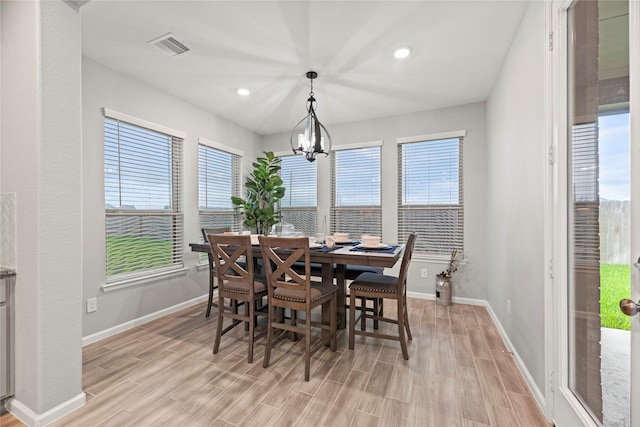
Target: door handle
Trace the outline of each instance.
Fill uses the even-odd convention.
[[[640,304],[633,301],[634,300],[628,299],[621,299],[619,305],[620,305],[620,309],[625,315],[630,316],[635,316],[639,311],[640,313]]]

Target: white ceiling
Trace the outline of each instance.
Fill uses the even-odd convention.
[[[310,86],[305,73],[312,69],[320,74],[314,83],[318,117],[330,129],[329,125],[405,114],[486,100],[527,5],[525,1],[156,1],[125,1],[93,0],[81,6],[83,55],[100,63],[263,135],[288,131],[304,116]],[[191,49],[187,54],[172,57],[146,43],[169,32]],[[412,45],[413,54],[405,60],[393,59],[393,51],[400,45]],[[239,97],[234,90],[244,86],[252,92],[249,97]]]

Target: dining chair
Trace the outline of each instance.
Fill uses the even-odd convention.
[[[231,236],[210,234],[208,238],[214,260],[218,282],[218,319],[213,354],[217,354],[222,336],[239,324],[245,322],[248,326],[249,335],[248,352],[248,364],[253,362],[254,341],[265,335],[265,331],[256,335],[257,314],[264,314],[257,310],[257,302],[267,295],[266,278],[254,275],[254,266],[250,235],[241,235]],[[244,302],[244,315],[239,313],[237,309],[239,302]],[[232,319],[232,323],[224,329],[222,328],[224,318]],[[225,298],[232,301],[229,306],[225,306]],[[239,262],[243,257],[246,262]]]
[[[405,360],[409,359],[405,336],[405,330],[409,340],[412,340],[407,310],[406,297],[406,282],[408,267],[410,263],[417,234],[413,233],[408,236],[398,277],[388,275],[365,272],[358,276],[349,286],[350,301],[349,349],[354,350],[355,335],[367,336],[400,341],[403,356]],[[362,297],[377,299],[379,308],[369,315],[366,306],[360,308],[361,314],[360,318],[361,330],[355,330],[356,319],[355,314],[356,309],[355,300]],[[398,328],[398,335],[390,335],[383,332],[371,331],[366,330],[366,319],[371,317],[374,321],[379,321],[397,324]],[[385,317],[381,309],[383,299],[397,300],[397,319]]]
[[[328,283],[311,281],[311,270],[309,246],[309,238],[295,238],[258,236],[263,257],[267,277],[268,291],[268,319],[267,340],[263,366],[268,368],[274,340],[278,339],[288,332],[305,334],[305,381],[309,381],[310,373],[310,357],[325,343],[323,334],[311,347],[311,328],[316,327],[329,332],[330,349],[336,351],[336,337],[337,317],[336,294],[337,287],[332,283]],[[322,322],[312,321],[311,311],[318,306],[322,306]],[[294,263],[304,261],[305,269],[304,274],[297,273],[292,267]],[[287,324],[283,312],[288,309],[291,313],[291,323]],[[297,311],[304,312],[304,319],[298,319]],[[274,337],[274,328],[282,331],[279,335]],[[297,325],[304,322],[304,329]],[[276,318],[276,308],[278,312],[278,318]]]
[[[213,298],[214,294],[214,290],[218,287],[215,283],[216,271],[214,259],[211,253],[208,253],[209,271],[209,295],[206,313],[206,317],[210,316],[211,309],[214,304]],[[202,235],[205,243],[210,243],[208,238],[209,234],[222,234],[225,232],[230,231],[230,227],[221,227],[217,228],[201,228]]]

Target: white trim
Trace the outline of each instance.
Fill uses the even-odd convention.
[[[84,392],[81,393],[70,399],[47,411],[42,414],[37,414],[25,405],[15,399],[9,399],[7,406],[9,412],[23,423],[30,427],[42,427],[50,424],[80,408],[86,404],[86,396]]]
[[[113,327],[82,338],[82,345],[83,347],[109,337],[165,316],[208,300],[208,294],[178,304],[150,314],[134,319]]]
[[[487,301],[479,299],[475,299],[459,297],[452,297],[452,303],[471,305],[480,306],[487,306]],[[407,291],[407,297],[419,299],[432,300],[436,300],[435,294]]]
[[[458,131],[453,131],[430,134],[396,138],[396,144],[410,143],[415,142],[420,142],[438,140],[444,139],[459,138],[466,136],[466,130],[456,130]]]
[[[519,354],[516,350],[499,320],[497,316],[490,305],[487,302],[485,305],[503,341],[508,352],[512,353],[515,363],[526,382],[541,411],[545,406],[545,397],[543,392],[538,387]]]
[[[215,142],[202,137],[198,137],[198,143],[223,151],[240,156],[240,157],[244,157],[244,151],[233,148],[220,143]]]
[[[182,268],[166,271],[156,273],[143,276],[138,276],[102,285],[101,289],[105,292],[108,292],[134,286],[142,285],[160,278],[170,277],[182,274],[188,271],[188,267],[182,267]]]
[[[376,141],[361,142],[357,143],[345,144],[332,147],[331,151],[337,151],[354,149],[374,147],[383,145],[383,140],[374,140]]]
[[[142,119],[122,113],[110,109],[104,106],[103,111],[105,117],[123,121],[128,123],[166,134],[181,139],[186,139],[187,134],[184,132],[176,130]]]

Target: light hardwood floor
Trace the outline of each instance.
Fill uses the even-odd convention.
[[[304,383],[303,341],[279,341],[273,349],[270,368],[263,369],[264,339],[257,341],[253,364],[247,364],[245,332],[240,326],[222,338],[220,353],[211,354],[216,317],[204,318],[205,304],[195,306],[85,347],[83,351],[83,384],[88,400],[84,407],[57,422],[54,426],[284,426],[288,425],[303,426],[548,426],[502,341],[485,308],[458,304],[447,307],[436,305],[434,301],[409,299],[409,314],[413,338],[409,343],[409,361],[403,361],[399,343],[357,336],[355,351],[348,350],[346,330],[339,332],[337,353],[324,347],[312,357],[311,382]]]

